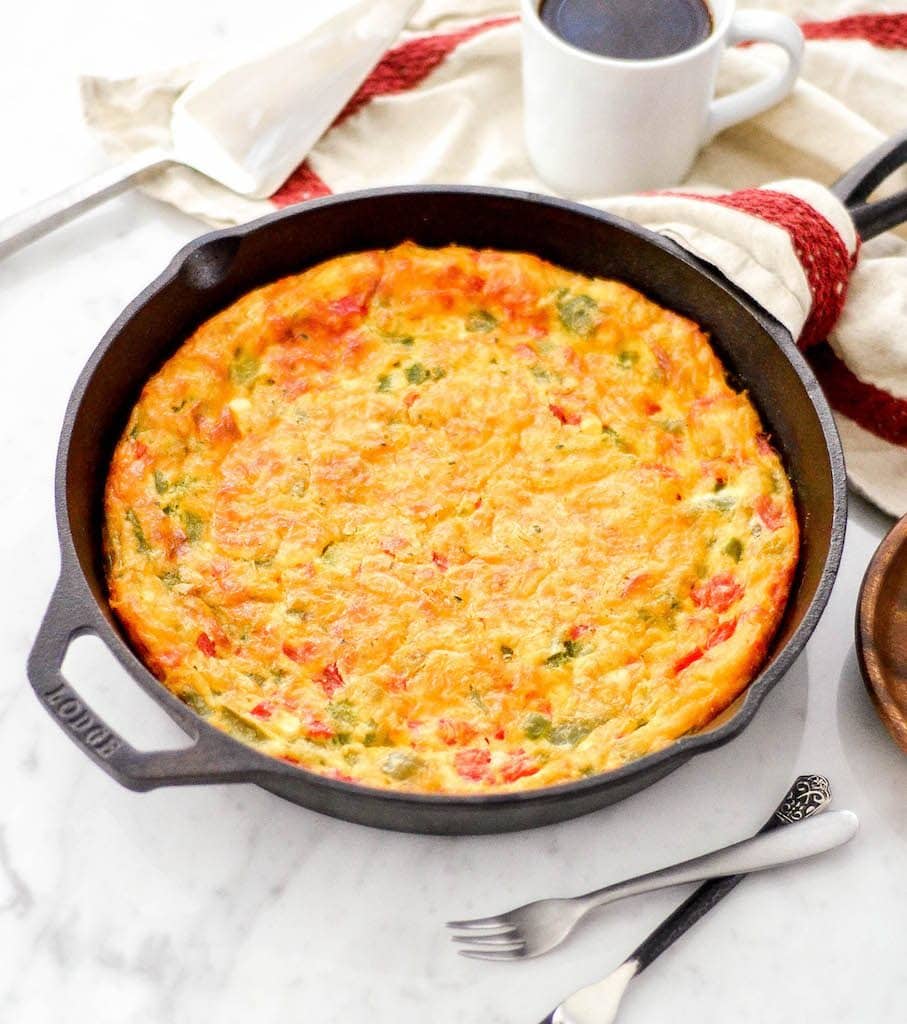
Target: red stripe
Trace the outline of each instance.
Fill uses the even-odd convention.
[[[375,98],[400,93],[416,87],[430,74],[461,44],[491,29],[515,23],[519,20],[517,15],[488,19],[454,32],[419,37],[400,44],[386,53],[334,121],[332,127],[338,125],[358,112]],[[308,199],[331,194],[331,188],[304,162],[271,198],[272,202],[281,207]]]
[[[850,254],[841,236],[831,223],[810,204],[796,196],[767,189],[749,189],[718,196],[707,196],[673,191],[660,194],[676,195],[730,207],[784,228],[791,238],[795,252],[806,274],[812,300],[810,311],[797,344],[804,349],[824,340],[838,319],[843,308],[849,279],[856,257]]]
[[[861,39],[881,48],[900,49],[907,49],[907,14],[860,14],[829,21],[817,21],[801,23],[801,29],[808,40],[846,39]]]
[[[878,437],[898,446],[907,447],[907,401],[896,397],[877,387],[858,378],[834,352],[828,344],[815,347],[809,354],[809,360],[832,407]]]
[[[433,71],[462,43],[490,29],[515,23],[519,19],[513,16],[488,19],[455,32],[420,37],[406,42],[388,51],[333,123],[338,124],[359,111],[376,97],[403,92],[418,85]],[[907,49],[907,14],[862,14],[829,21],[804,22],[800,25],[807,39],[863,39],[881,47]],[[332,193],[330,187],[304,162],[271,198],[276,205],[283,206]]]
[[[280,208],[307,200],[332,194],[331,189],[311,167],[307,159],[300,165],[271,197],[271,201]]]
[[[334,123],[339,124],[354,114],[376,97],[404,92],[418,85],[443,62],[445,58],[463,43],[491,29],[515,23],[519,20],[517,15],[488,19],[454,32],[420,37],[408,41],[388,51],[338,116]]]

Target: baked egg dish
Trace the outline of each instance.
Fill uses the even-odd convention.
[[[421,792],[479,794],[555,785],[617,768],[706,726],[740,694],[758,671],[786,604],[798,555],[798,523],[789,481],[749,399],[732,387],[703,330],[618,281],[584,277],[526,253],[405,245],[343,256],[251,292],[198,328],[145,386],[113,454],[105,491],[104,540],[110,603],[139,655],[160,682],[209,722],[262,752],[316,773],[369,786]]]

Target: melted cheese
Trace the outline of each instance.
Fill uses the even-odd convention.
[[[545,786],[616,768],[704,726],[742,691],[756,672],[785,605],[798,551],[798,527],[789,483],[746,395],[734,392],[700,328],[616,281],[583,278],[530,255],[406,244],[390,251],[349,255],[254,291],[202,326],[146,385],[114,454],[105,495],[110,600],[140,654],[163,684],[236,738],[307,769],[373,786],[437,792],[481,792]]]

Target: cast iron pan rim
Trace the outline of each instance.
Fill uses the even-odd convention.
[[[210,231],[184,245],[161,273],[127,305],[102,338],[80,374],[67,407],[58,448],[55,483],[58,527],[62,565],[61,578],[78,587],[93,606],[93,630],[137,681],[194,739],[203,734],[247,758],[249,777],[261,781],[271,777],[306,778],[307,783],[343,794],[374,797],[403,804],[444,807],[500,806],[527,803],[545,804],[614,784],[675,760],[679,766],[696,754],[722,745],[737,736],[751,721],[764,698],[801,652],[827,604],[841,558],[846,522],[846,480],[842,448],[831,410],[812,372],[787,331],[764,312],[746,302],[723,275],[666,238],[627,220],[575,202],[525,191],[477,186],[385,186],[311,200],[241,225]],[[243,238],[277,222],[306,215],[313,209],[397,196],[432,196],[473,195],[553,207],[606,223],[638,237],[694,269],[731,296],[769,334],[787,356],[814,406],[826,445],[833,488],[833,509],[828,552],[816,590],[800,624],[772,661],[747,687],[742,704],[726,723],[711,731],[680,738],[663,749],[615,769],[572,782],[512,793],[480,795],[437,795],[386,790],[337,780],[286,763],[242,743],[197,716],[157,680],[111,626],[90,589],[75,551],[68,518],[67,469],[72,428],[86,391],[101,359],[126,323],[159,291],[172,282],[195,252],[218,239]]]

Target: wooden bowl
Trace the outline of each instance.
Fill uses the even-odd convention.
[[[907,516],[903,516],[892,528],[876,551],[863,579],[857,607],[856,632],[856,649],[864,680],[881,718],[897,744],[907,753]]]

